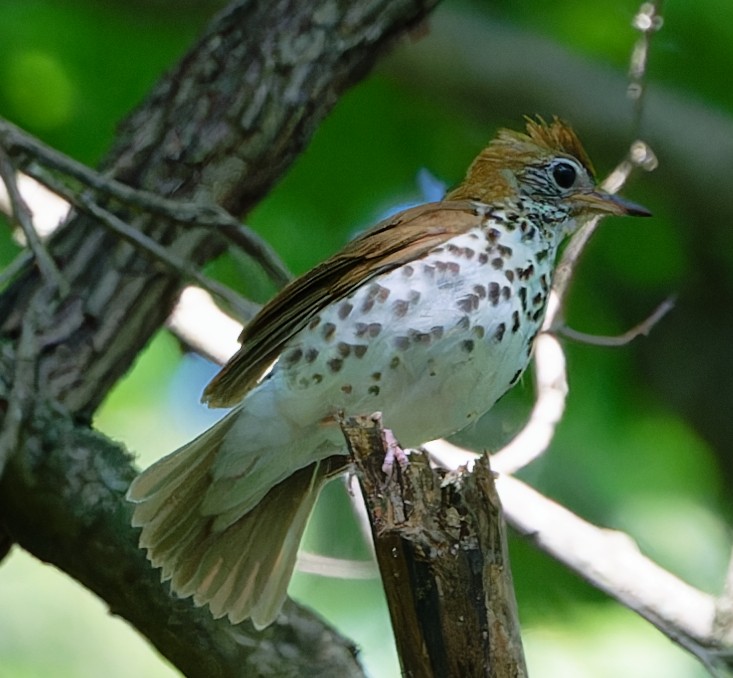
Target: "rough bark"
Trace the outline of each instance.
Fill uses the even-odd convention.
[[[167,317],[183,282],[178,273],[161,265],[107,231],[86,214],[75,214],[50,242],[49,250],[71,291],[63,297],[45,284],[34,267],[26,269],[0,297],[0,468],[8,460],[0,487],[0,531],[34,554],[73,575],[108,602],[112,611],[131,622],[186,675],[304,675],[306,661],[313,661],[317,675],[354,675],[360,671],[351,646],[307,615],[290,606],[287,620],[256,636],[248,626],[213,622],[206,613],[167,596],[136,546],[137,533],[128,526],[129,511],[121,496],[135,472],[126,453],[86,428],[95,409]],[[335,0],[260,2],[244,0],[232,3],[213,20],[197,44],[155,87],[146,101],[122,124],[116,145],[102,165],[108,176],[159,195],[199,204],[217,204],[241,216],[269,190],[301,150],[342,92],[364,75],[393,39],[423,20],[437,0],[380,0],[366,4]],[[110,200],[104,206],[181,257],[201,265],[222,251],[224,242],[203,228],[187,228]],[[7,154],[21,167],[29,160],[10,147]]]

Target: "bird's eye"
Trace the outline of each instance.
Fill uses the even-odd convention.
[[[577,178],[577,170],[573,165],[567,162],[558,162],[552,169],[552,175],[554,180],[559,187],[563,189],[567,189],[573,186]]]

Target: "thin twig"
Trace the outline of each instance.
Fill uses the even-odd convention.
[[[20,152],[34,162],[71,177],[85,186],[127,205],[163,216],[176,222],[217,229],[222,235],[257,261],[277,286],[282,286],[290,280],[291,274],[274,250],[261,237],[245,226],[218,205],[175,201],[127,185],[99,173],[36,140],[0,117],[0,142],[7,148]],[[44,180],[45,174],[40,175],[28,167],[23,170],[54,191]]]
[[[24,250],[16,256],[14,260],[0,272],[0,291],[30,264],[33,259],[33,256],[30,251]]]
[[[11,208],[11,217],[22,230],[30,249],[47,284],[54,286],[63,297],[68,293],[68,284],[61,274],[55,263],[41,241],[33,224],[31,211],[20,193],[16,178],[16,169],[2,145],[0,143],[0,178],[5,184]]]
[[[674,306],[674,297],[670,297],[665,300],[643,321],[622,334],[615,336],[600,336],[581,332],[573,329],[566,325],[553,328],[553,332],[569,339],[591,345],[607,347],[617,347],[624,346],[640,336],[647,336],[653,328]]]
[[[627,93],[634,103],[633,118],[633,138],[638,138],[640,134],[641,124],[645,106],[646,78],[652,35],[661,28],[663,24],[662,10],[663,0],[654,0],[642,4],[634,18],[632,24],[641,34],[634,47],[630,61],[629,74],[629,82]]]
[[[31,175],[75,207],[99,220],[103,225],[126,241],[149,254],[174,270],[185,280],[194,281],[203,288],[232,307],[243,321],[249,320],[257,311],[258,305],[246,300],[229,288],[203,274],[189,261],[175,254],[139,230],[135,229],[115,215],[100,206],[86,193],[77,194],[47,172],[36,170]]]

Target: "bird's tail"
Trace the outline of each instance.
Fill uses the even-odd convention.
[[[141,528],[140,546],[146,549],[153,566],[162,568],[162,581],[170,580],[172,590],[181,597],[193,596],[196,605],[208,604],[215,618],[227,615],[233,624],[250,617],[256,627],[263,628],[274,620],[286,596],[287,587],[294,567],[298,548],[307,520],[321,487],[329,475],[328,461],[314,463],[297,471],[273,487],[254,508],[223,529],[215,529],[215,516],[205,514],[201,506],[211,483],[211,469],[218,451],[234,421],[233,416],[227,416],[196,439],[154,464],[134,480],[126,497],[136,504],[132,525]]]

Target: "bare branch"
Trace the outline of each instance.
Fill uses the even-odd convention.
[[[632,24],[641,34],[635,45],[630,59],[628,95],[634,102],[634,118],[633,137],[639,137],[642,120],[645,109],[646,79],[647,67],[652,35],[661,28],[664,22],[661,13],[663,0],[654,0],[650,2],[643,2],[635,16]]]
[[[191,261],[178,256],[173,252],[142,232],[134,228],[111,212],[101,206],[87,193],[77,193],[67,188],[59,181],[47,173],[29,168],[29,175],[42,183],[79,210],[93,216],[102,225],[125,241],[133,245],[170,268],[184,280],[193,281],[232,307],[243,321],[251,318],[257,310],[257,305],[244,299],[226,286],[202,274]]]
[[[22,155],[27,165],[25,172],[60,196],[77,195],[81,192],[77,189],[72,190],[62,182],[39,168],[46,167],[76,180],[84,187],[92,189],[102,198],[114,198],[124,205],[164,217],[178,223],[212,228],[248,254],[260,264],[276,285],[283,286],[290,278],[289,271],[275,251],[258,235],[246,227],[215,203],[185,202],[168,199],[150,192],[134,188],[94,170],[49,147],[0,117],[0,143],[9,150]]]
[[[63,278],[50,255],[41,241],[33,224],[31,211],[19,191],[16,178],[16,171],[14,166],[1,143],[0,146],[0,178],[5,185],[9,199],[12,217],[20,227],[44,277],[49,284],[54,286],[58,289],[62,296],[68,293],[68,284]]]
[[[615,336],[601,336],[580,332],[565,325],[553,328],[553,332],[567,338],[586,344],[607,347],[617,347],[624,346],[640,336],[647,336],[653,328],[674,306],[674,297],[670,297],[665,300],[643,321],[621,335]]]

